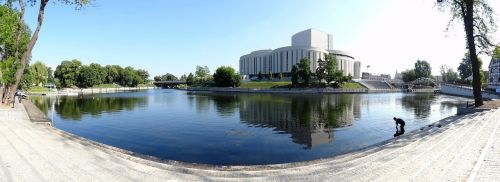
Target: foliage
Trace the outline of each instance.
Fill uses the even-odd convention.
[[[298,72],[298,67],[295,65],[293,65],[291,71],[291,77],[292,85],[294,86],[298,84],[299,77]]]
[[[427,61],[423,60],[417,60],[415,64],[415,69],[414,67],[416,77],[417,79],[420,78],[431,78],[431,67],[429,63]]]
[[[327,75],[326,70],[326,61],[325,61],[322,59],[318,59],[318,66],[315,73],[316,77],[318,81],[318,83],[321,83],[322,80],[326,78]]]
[[[140,79],[139,84],[146,84],[148,82],[149,78],[149,73],[145,70],[141,69],[140,69],[136,70],[137,75],[141,78]],[[179,80],[175,77],[174,75],[175,80]]]
[[[298,74],[299,76],[302,80],[305,85],[309,85],[309,84],[311,77],[310,62],[308,58],[302,58],[299,63],[298,66]]]
[[[30,66],[30,71],[32,75],[34,84],[38,86],[43,86],[47,83],[48,77],[47,66],[46,68],[45,64],[40,61],[38,61],[36,62]]]
[[[402,80],[405,82],[411,82],[417,79],[417,77],[416,73],[414,69],[410,69],[412,70],[407,70],[402,72],[401,75],[402,73]]]
[[[273,74],[270,72],[269,71],[268,80],[272,81],[270,80],[273,80]]]
[[[500,59],[500,46],[496,46],[494,50],[493,49],[492,58],[496,59]]]
[[[472,63],[470,58],[469,53],[466,53],[462,59],[458,68],[459,75],[461,80],[463,81],[465,80],[472,75]],[[482,60],[479,58],[477,58],[481,73],[482,71],[483,73],[482,66]]]
[[[258,80],[262,80],[263,78],[262,72],[259,71],[258,76]]]
[[[179,79],[174,75],[170,73],[166,73],[166,74],[159,76],[155,76],[154,79],[156,81],[178,81]]]
[[[281,71],[278,75],[279,80],[283,80],[283,73]]]
[[[222,66],[218,68],[217,69],[214,74],[213,77],[215,84],[220,87],[235,87],[239,86],[241,82],[241,78],[239,74],[231,67],[227,66]]]
[[[107,65],[103,68],[106,70],[105,82],[104,83],[110,84],[119,82],[120,78],[120,72],[124,69],[117,65]]]
[[[33,85],[34,81],[34,78],[31,72],[29,66],[25,67],[25,70],[21,79],[18,89],[22,90],[26,90],[30,89]]]
[[[459,77],[457,72],[453,71],[453,69],[445,65],[442,65],[440,68],[440,73],[442,77],[442,81],[445,82],[456,82],[459,78],[457,77]]]
[[[17,43],[17,33],[19,18],[19,12],[16,10],[11,8],[4,5],[0,5],[0,85],[8,86],[15,83],[15,76],[17,68],[20,67],[20,55],[26,51],[26,46],[29,40],[31,32],[28,26],[22,21],[22,26],[21,28],[22,32],[19,41],[19,46]],[[16,55],[16,50],[18,54]]]
[[[98,69],[95,68],[97,67],[86,66],[88,65],[84,65],[79,68],[79,73],[77,77],[77,81],[76,83],[78,87],[83,88],[93,87],[94,86],[100,84],[101,80],[100,74]]]
[[[193,84],[195,80],[194,75],[191,73],[190,72],[186,79],[186,84],[189,86]]]
[[[197,79],[203,79],[207,78],[210,74],[210,71],[208,67],[206,66],[196,66],[196,68],[195,75]]]
[[[120,79],[121,77],[120,84],[120,85],[130,87],[135,87],[142,82],[142,79],[133,68],[129,66],[130,67],[125,67],[120,74]]]
[[[479,106],[483,105],[483,101],[481,91],[481,65],[477,55],[476,48],[478,48],[480,53],[490,54],[489,48],[493,46],[491,35],[496,29],[496,25],[493,16],[494,12],[492,7],[487,2],[487,0],[436,0],[441,9],[448,9],[452,15],[452,19],[448,22],[448,28],[454,21],[458,20],[463,23],[467,42],[467,47],[472,67],[473,81],[472,79],[473,93],[475,102],[475,106]]]
[[[82,64],[79,60],[73,59],[75,60],[69,61],[62,61],[61,64],[57,66],[53,76],[58,79],[60,80],[61,86],[65,88],[70,87],[76,85],[76,81],[79,73],[79,70]]]

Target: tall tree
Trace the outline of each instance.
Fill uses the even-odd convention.
[[[430,78],[431,76],[431,68],[430,64],[426,61],[424,60],[417,60],[414,66],[415,66],[415,73],[417,78]]]
[[[71,61],[62,61],[60,65],[57,66],[55,71],[54,73],[54,77],[58,79],[60,81],[61,87],[70,87],[75,85],[76,84],[76,80],[78,76],[80,68],[83,64],[78,60],[75,59]]]
[[[44,84],[46,84],[48,79],[48,75],[47,68],[43,62],[39,61],[36,62],[30,66],[31,75],[33,76],[33,80],[36,86],[44,86]]]
[[[49,0],[39,0],[40,3],[39,6],[37,22],[37,26],[35,30],[32,35],[30,40],[26,46],[26,51],[24,51],[20,60],[20,66],[17,68],[15,76],[16,80],[14,84],[10,85],[8,90],[7,97],[7,103],[14,101],[14,94],[16,91],[21,80],[25,67],[28,63],[31,56],[32,49],[33,49],[37,41],[39,33],[41,29],[43,23],[45,10],[47,3],[48,5]],[[24,18],[25,5],[24,0],[18,0],[20,8],[20,12],[19,16],[18,25],[17,37],[19,37],[23,34]],[[73,5],[77,8],[80,8],[90,3],[91,0],[56,0],[59,2],[66,4]],[[17,50],[23,48],[19,44],[21,42],[17,41],[17,45],[16,54],[19,54]],[[35,0],[27,0],[32,5],[34,5],[38,2]],[[17,38],[19,40],[22,38]]]
[[[480,62],[479,64],[476,48],[476,43],[481,53],[489,54],[489,50],[493,45],[491,35],[496,29],[496,25],[493,16],[493,8],[488,4],[486,0],[436,0],[441,9],[446,9],[450,11],[452,18],[448,24],[448,28],[454,21],[458,20],[463,23],[464,28],[466,35],[467,44],[466,46],[469,52],[472,67],[473,85],[473,93],[476,107],[483,105],[483,101],[481,91]]]
[[[299,63],[298,67],[299,69],[298,74],[304,83],[305,85],[309,85],[309,84],[311,77],[310,62],[308,58],[302,58]]]

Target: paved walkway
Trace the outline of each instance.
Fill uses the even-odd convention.
[[[469,179],[479,181],[500,181],[500,119],[500,110],[490,111],[463,116],[455,116],[440,122],[441,127],[427,127],[423,130],[410,133],[382,145],[357,152],[332,158],[303,163],[250,167],[196,167],[177,164],[163,164],[135,157],[87,142],[46,125],[31,124],[23,106],[13,109],[0,107],[0,181],[170,181],[334,181],[465,181]]]

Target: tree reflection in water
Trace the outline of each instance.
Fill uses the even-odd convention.
[[[135,107],[147,105],[147,98],[143,97],[100,97],[86,96],[82,98],[75,97],[71,96],[57,97],[52,97],[40,96],[38,97],[31,97],[31,101],[39,108],[45,113],[48,114],[49,107],[54,103],[54,108],[58,115],[60,115],[62,119],[80,120],[83,115],[99,116],[103,113],[110,112],[118,112],[124,110],[133,110]]]

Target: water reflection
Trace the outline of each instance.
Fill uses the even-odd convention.
[[[144,107],[147,103],[147,99],[144,97],[99,97],[89,96],[81,98],[75,97],[46,97],[40,96],[38,97],[31,97],[31,101],[39,108],[48,115],[49,107],[54,107],[55,112],[63,119],[80,120],[82,116],[87,114],[95,117],[100,115],[106,112],[119,112],[123,110],[133,110],[135,107],[142,106]]]
[[[354,118],[354,113],[360,115],[360,95],[348,95],[341,97],[333,95],[278,95],[256,94],[229,94],[207,93],[189,93],[195,95],[199,97],[194,97],[196,104],[203,103],[206,108],[207,98],[211,99],[218,114],[222,116],[232,115],[239,110],[240,121],[252,127],[256,127],[275,128],[276,133],[286,134],[290,134],[293,142],[302,145],[308,149],[324,143],[331,143],[334,138],[333,129],[352,125]],[[197,108],[201,107],[197,105]]]

